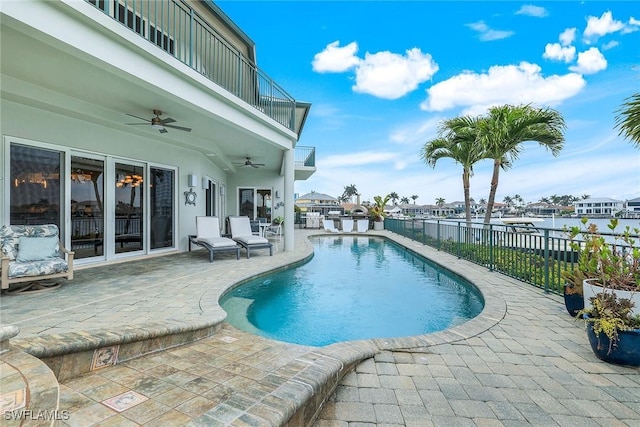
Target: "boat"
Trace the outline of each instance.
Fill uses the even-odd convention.
[[[501,224],[505,226],[507,232],[508,231],[518,233],[536,234],[540,234],[540,230],[536,227],[536,223],[543,223],[544,219],[540,218],[530,217],[507,217],[500,219]]]

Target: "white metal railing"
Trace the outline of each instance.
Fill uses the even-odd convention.
[[[180,0],[85,0],[137,34],[176,58],[220,86],[289,129],[295,131],[295,101],[290,95],[229,42],[205,19],[186,3]]]

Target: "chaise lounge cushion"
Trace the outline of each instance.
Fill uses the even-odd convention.
[[[40,276],[54,274],[63,273],[68,271],[68,264],[63,258],[53,258],[52,259],[40,261],[20,262],[13,261],[9,262],[8,275],[9,278],[13,278],[33,276]]]
[[[200,237],[202,238],[197,238],[197,242],[204,242],[215,248],[231,247],[235,247],[237,246],[236,242],[228,238],[220,237],[208,237],[204,238]]]
[[[54,236],[44,237],[23,237],[25,236],[19,238],[18,251],[15,261],[22,262],[41,261],[59,257],[58,248],[58,238]]]
[[[249,245],[264,244],[268,244],[269,242],[266,238],[259,236],[247,235],[249,236],[239,236],[234,238],[234,240],[245,243],[245,244]]]

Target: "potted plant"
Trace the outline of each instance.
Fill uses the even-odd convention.
[[[580,311],[578,315],[584,318],[591,347],[597,357],[602,360],[611,363],[629,366],[640,366],[640,315],[632,315],[634,304],[630,299],[618,297],[615,292],[601,292],[590,298],[591,306]]]
[[[278,217],[274,218],[272,222],[277,225],[285,223],[284,222],[284,217],[280,216],[276,216]]]
[[[587,278],[583,272],[580,269],[576,268],[570,271],[566,270],[561,273],[562,276],[565,281],[564,290],[564,298],[565,306],[569,314],[574,317],[577,315],[580,310],[584,309],[583,286],[583,281]]]
[[[575,280],[580,275],[584,276],[583,283],[583,296],[584,306],[588,308],[591,306],[591,298],[602,292],[616,292],[620,298],[632,299],[636,308],[640,310],[640,265],[640,247],[636,247],[636,241],[631,236],[631,229],[628,225],[621,233],[615,233],[619,222],[617,218],[612,218],[608,226],[613,234],[613,241],[608,242],[604,236],[599,232],[597,226],[592,223],[587,226],[588,219],[586,217],[581,220],[582,227],[572,227],[569,234],[572,247],[579,253],[578,262],[573,275]],[[637,235],[640,231],[636,228],[632,231]],[[580,240],[576,239],[578,235],[582,236]]]
[[[374,199],[375,203],[369,207],[369,214],[374,222],[374,230],[384,230],[384,218],[386,215],[384,209],[387,203],[390,199],[390,195],[386,195],[384,198],[381,196],[375,196]]]

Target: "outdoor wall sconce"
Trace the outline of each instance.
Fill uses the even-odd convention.
[[[188,186],[191,187],[196,187],[197,185],[198,179],[197,175],[190,174],[187,176]]]

